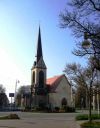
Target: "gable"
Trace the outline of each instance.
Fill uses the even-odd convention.
[[[70,94],[71,90],[71,88],[70,84],[67,79],[66,77],[63,77],[59,84],[58,85],[56,89],[56,92],[58,93],[67,94],[65,93],[69,94],[68,93]]]
[[[50,92],[55,92],[58,87],[60,86],[64,87],[62,86],[69,86],[70,89],[70,84],[67,79],[65,75],[64,74],[62,75],[57,76],[47,79],[46,83],[49,88],[50,88]],[[64,84],[59,84],[62,83]]]

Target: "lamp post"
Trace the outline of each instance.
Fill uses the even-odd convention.
[[[32,109],[32,105],[33,97],[33,86],[35,85],[31,85],[31,89],[30,98],[30,109]]]
[[[89,95],[89,120],[90,124],[92,120],[91,117],[91,113],[92,103],[91,99],[92,101],[92,95],[91,91],[92,93],[92,88],[93,78],[94,66],[91,66],[92,71],[91,69],[92,73],[92,78],[90,82]],[[87,33],[84,33],[84,41],[82,43],[82,47],[85,49],[89,49],[91,45],[90,41],[88,40],[89,36]]]
[[[97,86],[94,88],[93,93],[93,110],[95,110],[95,96],[96,94],[97,107],[98,117],[100,113],[100,105],[99,101],[100,97],[99,98],[100,90],[98,83],[97,82]]]
[[[100,113],[99,110],[99,106],[100,108],[99,103],[99,87],[97,87],[97,105],[98,115],[98,117]]]
[[[93,110],[95,110],[95,87],[93,85]]]
[[[16,80],[15,86],[15,90],[14,99],[14,104],[16,108],[16,94],[18,82],[19,83],[21,82],[18,80]]]

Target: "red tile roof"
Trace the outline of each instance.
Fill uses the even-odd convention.
[[[47,85],[50,86],[57,85],[60,81],[63,75],[58,75],[60,76],[55,76],[51,78],[48,78],[46,82]]]
[[[46,83],[50,90],[48,90],[52,93],[56,93],[56,89],[63,77],[65,77],[67,79],[66,77],[63,73],[62,75],[51,77],[53,78],[48,78],[46,81]],[[67,80],[67,81],[68,81],[69,80]]]

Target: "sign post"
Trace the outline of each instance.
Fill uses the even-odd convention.
[[[10,109],[11,107],[12,109],[12,98],[14,97],[14,93],[9,93],[9,97],[11,97]]]

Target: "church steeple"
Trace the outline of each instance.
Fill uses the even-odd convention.
[[[41,37],[40,25],[39,27],[38,39],[37,46],[37,51],[36,55],[37,59],[37,64],[38,62],[39,61],[42,56],[43,58],[42,50]]]
[[[47,99],[47,94],[46,79],[46,74],[47,70],[43,57],[42,49],[41,34],[40,27],[39,25],[39,30],[37,43],[36,60],[35,60],[31,70],[31,83],[34,93],[34,97],[33,95],[34,99],[34,105],[39,106],[39,103],[40,105],[42,100],[42,103],[46,105],[47,103],[48,97]]]

